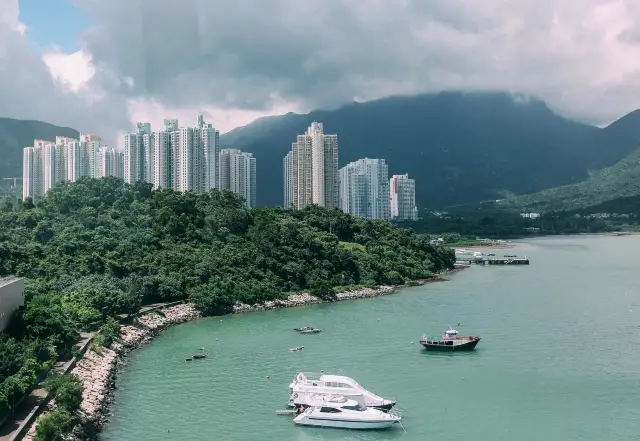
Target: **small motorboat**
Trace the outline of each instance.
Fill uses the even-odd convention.
[[[304,350],[304,346],[299,346],[299,347],[288,349],[293,352],[302,350],[303,348]]]
[[[446,331],[440,339],[434,339],[425,335],[420,341],[420,344],[424,346],[428,350],[451,351],[469,351],[475,349],[476,346],[481,338],[477,336],[466,336],[464,337],[458,336],[458,331],[450,328],[450,329]]]
[[[386,413],[376,409],[364,407],[356,401],[348,399],[342,396],[333,396],[309,407],[305,409],[293,420],[295,424],[311,426],[353,429],[383,429],[391,427],[394,423],[400,423],[401,418],[398,414]]]
[[[202,359],[207,358],[207,354],[201,353],[197,353],[192,356],[193,359]]]
[[[294,328],[294,330],[302,334],[313,334],[321,332],[321,329],[316,328],[307,326],[306,327],[298,328]]]

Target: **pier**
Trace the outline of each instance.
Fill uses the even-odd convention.
[[[456,256],[457,262],[468,264],[491,265],[529,265],[529,260],[526,256],[524,257],[490,257],[482,256],[484,257],[464,256]]]

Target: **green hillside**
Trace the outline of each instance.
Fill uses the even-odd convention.
[[[20,120],[8,118],[0,118],[0,156],[3,158],[0,161],[0,178],[11,177],[22,177],[22,153],[24,147],[32,146],[34,139],[55,140],[55,136],[62,136],[76,138],[78,137],[78,131],[67,127],[61,127],[39,121],[25,120]]]
[[[554,211],[569,211],[585,209],[589,207],[602,206],[609,202],[620,201],[615,204],[608,204],[610,210],[616,205],[620,205],[624,202],[632,201],[640,195],[640,148],[614,165],[603,169],[593,174],[587,179],[575,184],[552,188],[536,193],[503,200],[500,205],[509,208],[514,208],[537,212]]]

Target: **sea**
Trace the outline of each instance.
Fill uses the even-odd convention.
[[[304,441],[355,440],[591,441],[640,440],[640,236],[553,236],[514,243],[514,249],[493,251],[498,255],[506,252],[531,259],[528,266],[474,266],[449,276],[450,280],[400,290],[397,294],[368,299],[203,319],[170,328],[148,345],[134,352],[118,378],[113,413],[99,439],[106,441],[217,440]],[[366,388],[388,398],[396,398],[404,429],[398,425],[383,431],[360,431],[296,426],[289,415],[276,415],[276,410],[284,409],[288,398],[288,385],[301,370],[351,376]],[[481,340],[475,351],[468,353],[427,353],[418,342],[423,335],[440,336],[451,325],[463,335],[479,335]],[[292,329],[308,325],[323,329],[318,335],[300,335]],[[184,359],[202,348],[210,357],[186,363]],[[304,346],[302,351],[290,352],[289,348]]]

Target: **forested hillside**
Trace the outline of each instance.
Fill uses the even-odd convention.
[[[68,355],[80,332],[99,329],[105,318],[137,311],[144,303],[190,299],[206,314],[226,314],[237,301],[251,304],[282,297],[290,292],[309,291],[330,300],[338,286],[372,284],[401,284],[409,280],[429,277],[438,271],[452,267],[455,259],[451,250],[434,246],[411,230],[398,228],[385,221],[369,221],[315,207],[296,213],[277,208],[247,209],[240,198],[231,193],[215,191],[201,195],[176,193],[169,190],[152,190],[148,184],[126,185],[115,177],[98,180],[85,179],[73,184],[61,184],[36,206],[29,198],[16,208],[6,201],[0,212],[0,276],[14,274],[27,278],[26,306],[11,331],[0,336],[0,415],[8,413],[9,408],[58,357]],[[102,338],[113,338],[115,324]]]
[[[637,201],[640,196],[640,148],[614,165],[603,169],[593,174],[587,179],[575,184],[551,188],[537,193],[507,199],[501,202],[502,206],[519,210],[538,211],[568,211],[583,210],[593,207],[606,205],[608,212],[636,213],[640,212],[640,206]],[[626,202],[635,201],[635,206]],[[614,202],[619,199],[620,203]]]

